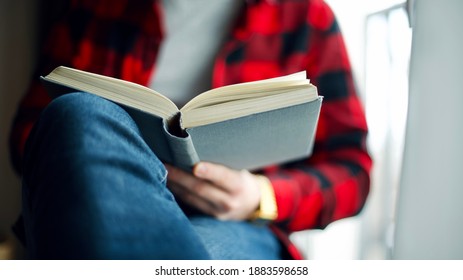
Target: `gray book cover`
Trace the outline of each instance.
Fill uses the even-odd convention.
[[[311,102],[251,115],[218,123],[186,129],[191,138],[199,160],[219,163],[235,169],[246,169],[251,170],[261,168],[268,165],[287,162],[309,156],[312,151],[315,133],[322,101],[322,96]]]

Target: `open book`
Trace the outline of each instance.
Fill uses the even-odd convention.
[[[322,98],[318,96],[317,90],[306,77],[305,71],[276,78],[221,87],[199,94],[180,109],[168,98],[149,88],[130,82],[66,67],[60,66],[42,79],[49,93],[53,97],[72,92],[81,91],[94,94],[119,104],[134,118],[146,142],[161,160],[188,170],[199,161],[208,161],[222,164],[237,169],[256,169],[272,164],[280,163],[308,156],[311,151]]]

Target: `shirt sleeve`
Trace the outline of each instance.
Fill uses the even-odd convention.
[[[355,215],[361,211],[369,192],[369,174],[372,162],[366,148],[367,126],[362,105],[355,88],[350,65],[342,36],[332,12],[325,4],[320,4],[310,18],[308,24],[311,28],[310,45],[307,55],[307,73],[311,80],[318,88],[319,94],[324,97],[315,139],[313,155],[307,159],[280,166],[275,166],[267,168],[264,173],[271,181],[274,188],[278,210],[278,217],[274,223],[288,232],[314,228],[323,228],[335,220]]]
[[[72,1],[44,0],[50,9],[43,9],[44,14],[40,17],[41,25],[39,59],[32,81],[20,103],[10,131],[10,152],[13,165],[17,173],[21,175],[21,160],[26,141],[34,124],[38,119],[42,111],[51,100],[41,83],[39,77],[50,73],[55,67],[63,65],[118,78],[141,84],[146,84],[150,76],[159,45],[161,34],[159,19],[159,3],[150,1],[112,1],[110,8],[105,1]]]

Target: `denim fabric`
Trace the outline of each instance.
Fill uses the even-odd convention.
[[[27,248],[32,259],[228,259],[279,259],[281,247],[279,242],[267,227],[260,227],[244,222],[227,222],[200,215],[186,216],[166,186],[167,170],[144,142],[134,121],[121,107],[104,99],[85,93],[72,93],[56,99],[47,107],[29,137],[25,153],[23,185],[23,211]]]

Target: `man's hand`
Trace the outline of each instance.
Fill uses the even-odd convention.
[[[249,218],[258,207],[260,202],[260,191],[258,179],[252,174],[245,170],[239,171],[230,169],[221,165],[205,162],[201,162],[194,167],[193,174],[191,174],[169,165],[165,165],[168,171],[168,186],[177,198],[207,214],[223,220],[244,220]]]

